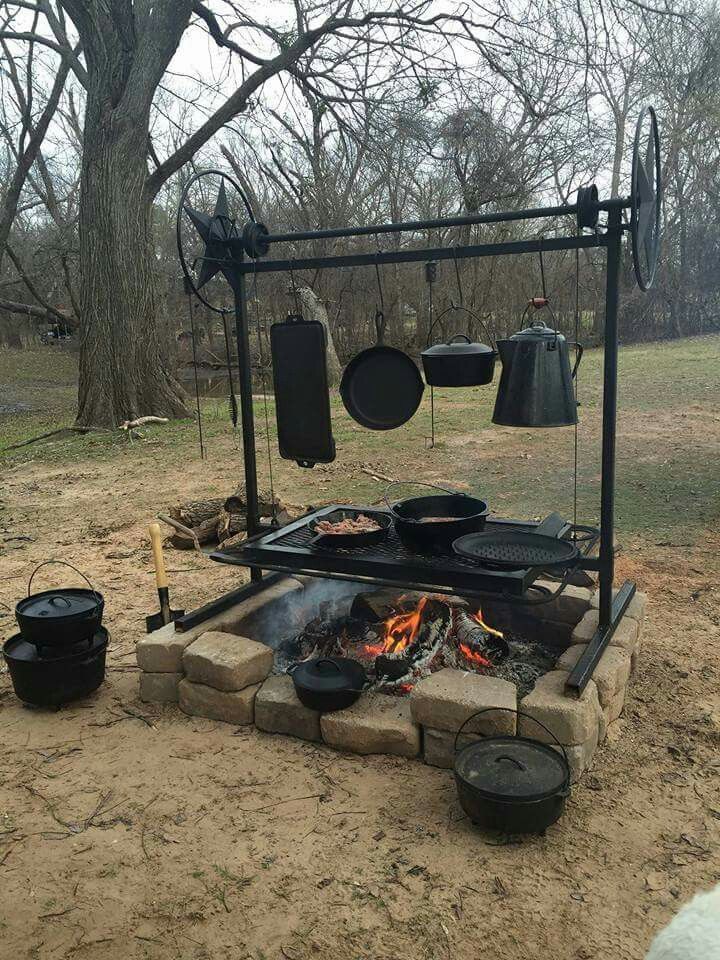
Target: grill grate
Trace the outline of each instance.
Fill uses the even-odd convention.
[[[213,560],[229,564],[329,578],[370,582],[382,585],[479,595],[483,593],[506,593],[521,596],[539,575],[539,569],[504,569],[479,566],[476,561],[455,555],[450,548],[433,548],[432,552],[415,552],[406,547],[392,527],[385,541],[344,548],[309,545],[315,535],[308,525],[340,508],[335,504],[315,511],[283,528],[261,535],[235,547],[211,554]],[[530,532],[536,529],[537,523],[490,518],[485,526],[487,530],[513,530],[519,532]],[[387,512],[358,506],[351,508],[368,515]],[[583,553],[589,552],[597,540],[597,530],[584,546]],[[570,527],[561,521],[557,536],[563,536]]]

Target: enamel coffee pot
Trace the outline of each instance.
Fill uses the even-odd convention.
[[[497,348],[502,364],[502,371],[492,420],[495,424],[518,427],[553,427],[577,424],[577,405],[572,382],[576,375],[583,351],[581,344],[569,341],[555,329],[548,326],[537,318],[530,326],[497,343]],[[529,304],[537,309],[548,305],[545,298],[538,298]],[[571,370],[569,354],[570,345],[576,348],[575,363]]]

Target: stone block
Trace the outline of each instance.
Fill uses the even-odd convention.
[[[546,604],[542,605],[543,616],[549,620],[575,625],[584,615],[591,606],[592,591],[587,588],[568,584],[559,596]],[[552,581],[538,580],[536,585],[545,587],[553,592],[557,589],[558,583]]]
[[[626,696],[626,688],[622,688],[615,696],[605,707],[603,711],[606,722],[606,726],[608,726],[620,717],[623,710]]]
[[[582,744],[571,746],[565,746],[564,750],[567,757],[570,773],[570,780],[571,784],[577,783],[583,774],[591,765],[597,749],[599,740],[599,731],[596,727],[595,734]],[[554,745],[554,749],[559,753],[561,752],[559,745]]]
[[[491,708],[499,708],[483,714],[469,723],[464,732],[476,732],[486,734],[511,734],[515,733],[516,717],[514,712],[517,708],[517,693],[515,685],[505,680],[450,668],[444,668],[419,681],[414,688],[410,696],[412,716],[415,722],[427,727],[456,733],[464,722],[479,711]]]
[[[183,673],[157,672],[159,673],[140,672],[139,693],[140,699],[145,702],[171,703],[178,701],[178,686],[183,677]]]
[[[294,594],[303,590],[303,585],[293,579],[288,579],[270,587],[258,594],[233,606],[185,632],[176,632],[174,623],[168,624],[140,639],[136,645],[137,662],[141,669],[148,672],[180,672],[182,668],[182,656],[185,648],[195,641],[201,634],[212,631],[217,631],[248,636],[252,639],[259,639],[251,634],[246,634],[242,627],[242,623],[250,614],[254,615],[257,621],[260,609],[264,606],[284,600],[290,600]]]
[[[600,705],[604,708],[610,703],[618,692],[624,690],[629,680],[631,669],[631,655],[621,647],[608,646],[603,654],[593,673],[592,678],[597,687]],[[577,644],[567,649],[556,663],[556,669],[571,671],[576,664],[582,653],[587,649],[587,645]]]
[[[639,625],[643,621],[646,615],[647,601],[647,595],[637,590],[626,610],[624,615],[638,621]],[[590,605],[594,609],[599,609],[599,589],[592,594]],[[618,590],[615,587],[612,592],[613,598],[617,595]]]
[[[390,754],[414,758],[420,751],[420,728],[412,721],[409,700],[382,694],[363,694],[354,705],[344,710],[323,714],[321,718],[321,728],[323,739],[328,745],[339,749],[361,754]]]
[[[211,631],[203,634],[184,650],[182,660],[184,672],[189,680],[225,691],[236,691],[265,680],[272,668],[274,655],[272,650],[264,644],[241,636],[215,631]]]
[[[573,746],[580,745],[597,736],[601,711],[596,685],[591,679],[580,698],[566,695],[564,687],[569,673],[556,669],[539,678],[533,690],[521,701],[520,710],[546,726],[561,744]],[[518,721],[519,732],[523,735],[552,744],[553,738],[531,720],[521,717]]]
[[[622,647],[631,657],[639,644],[639,626],[636,620],[624,616],[618,625],[610,641],[609,647]],[[591,640],[598,626],[598,610],[590,609],[572,632],[572,644],[586,644]]]
[[[454,765],[455,752],[455,733],[426,727],[423,730],[423,756],[426,764],[447,769],[452,769]],[[458,752],[469,743],[477,741],[480,737],[473,734],[468,735],[462,734],[458,740],[457,748]]]
[[[260,642],[265,642],[272,646],[273,641],[287,636],[287,623],[294,607],[303,602],[304,585],[295,578],[288,578],[257,595],[247,599],[238,607],[236,613],[235,628],[230,631]]]
[[[255,701],[255,725],[265,732],[283,734],[311,741],[318,741],[322,740],[320,726],[320,713],[304,706],[297,697],[292,679],[286,675],[268,677],[258,691]]]
[[[206,685],[182,679],[178,688],[178,701],[181,710],[187,714],[239,725],[247,725],[253,723],[254,713],[254,701],[261,684],[256,684],[239,691],[220,691]]]

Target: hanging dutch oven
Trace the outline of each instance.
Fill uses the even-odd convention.
[[[15,610],[16,619],[23,639],[44,648],[55,646],[71,646],[77,642],[92,638],[101,627],[104,605],[103,598],[82,573],[70,564],[59,560],[50,560],[42,563],[33,571],[28,584],[28,596],[17,603]],[[57,588],[34,594],[30,592],[34,577],[41,568],[50,564],[60,564],[69,567],[87,581],[90,588]]]
[[[421,355],[425,377],[427,384],[434,387],[461,387],[483,385],[491,383],[494,374],[496,351],[486,344],[472,341],[470,337],[464,333],[457,333],[444,342],[439,342],[426,348]],[[446,310],[439,314],[431,326],[428,335],[428,343],[434,327],[451,311],[456,312],[462,310],[479,323],[483,323],[476,314],[464,307],[452,304]]]
[[[488,736],[472,742],[457,753],[458,739],[469,722],[482,714],[507,708],[488,708],[470,716],[458,730],[455,741],[454,775],[460,804],[473,823],[483,828],[514,834],[542,832],[561,817],[570,791],[570,768],[565,748],[548,728],[534,718],[518,711],[508,710],[519,718],[530,719],[545,731],[559,748],[560,753],[550,744],[519,735]]]
[[[361,664],[349,658],[327,657],[302,661],[291,666],[288,670],[292,677],[297,695],[302,704],[310,709],[322,712],[330,712],[345,709],[357,701],[367,681],[367,676]]]

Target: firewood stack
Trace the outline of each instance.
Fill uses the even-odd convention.
[[[169,516],[180,524],[192,530],[200,546],[216,544],[227,548],[246,539],[247,521],[247,504],[244,487],[240,487],[228,498],[211,498],[191,501],[176,505],[169,510]],[[283,503],[278,497],[274,498],[276,520],[281,525],[302,514],[304,509]],[[192,549],[197,545],[190,535],[176,529],[165,541],[166,545],[179,549]],[[269,491],[259,491],[259,501],[261,517],[270,519],[273,514],[273,501]]]

